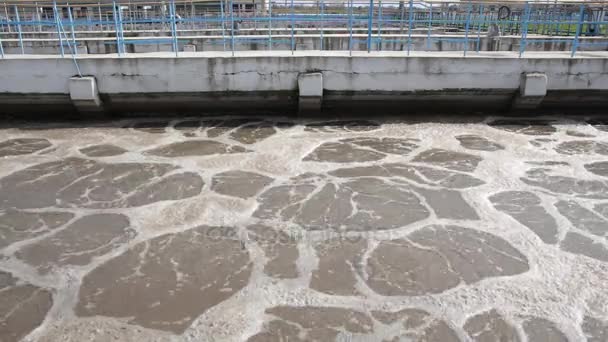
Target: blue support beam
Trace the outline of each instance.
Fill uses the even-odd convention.
[[[177,38],[176,16],[176,13],[175,0],[171,0],[170,3],[170,17],[172,44],[172,48],[175,53],[176,57],[178,57],[179,49]]]
[[[368,20],[367,25],[368,25],[367,32],[367,53],[371,52],[372,38],[373,15],[374,1],[375,0],[369,0],[368,16]]]
[[[293,56],[294,52],[294,51],[296,47],[295,44],[295,40],[294,35],[295,31],[295,19],[294,4],[294,0],[291,0],[290,4],[291,12],[291,51]]]
[[[223,43],[223,50],[226,51],[226,43],[225,24],[225,17],[224,0],[220,0],[220,4],[221,22],[222,37]]]
[[[20,18],[18,9],[17,5],[14,5],[15,16],[17,21],[17,25],[16,26],[18,31],[19,47],[20,45],[21,54],[25,54],[24,49],[22,32],[22,28]]]
[[[464,47],[463,52],[463,54],[466,58],[468,47],[468,40],[469,30],[471,22],[472,8],[472,3],[469,3],[467,11],[467,17],[465,27]]]
[[[352,51],[353,45],[352,47],[353,39],[353,0],[349,0],[348,3],[348,19],[349,39],[349,44],[348,42],[349,48],[349,55],[352,56]]]
[[[382,48],[382,39],[381,35],[382,25],[382,15],[383,17],[382,10],[382,0],[379,0],[378,16],[377,33],[377,50],[379,50],[379,52]]]
[[[114,29],[116,38],[117,52],[120,57],[122,54],[122,47],[119,30],[119,26],[122,24],[119,21],[119,16],[120,8],[117,8],[116,2],[117,1],[113,0],[112,5],[113,3],[113,9]]]
[[[320,3],[321,8],[320,13],[321,13],[320,28],[320,49],[321,51],[324,50],[324,31],[325,9],[325,5],[324,0],[321,0]],[[374,0],[370,0],[372,1]]]
[[[78,55],[76,39],[75,34],[75,29],[74,22],[72,14],[72,11],[71,6],[70,8],[68,3],[68,13],[69,21],[71,29],[72,45],[72,50],[71,50],[74,55]]]
[[[532,7],[527,1],[525,4],[523,21],[522,22],[522,31],[520,43],[520,48],[519,57],[521,58],[525,52],[527,43],[527,35],[529,26],[530,18]]]
[[[269,1],[268,6],[268,50],[272,50],[272,1]]]
[[[577,51],[579,44],[579,39],[582,28],[584,15],[584,5],[581,4],[580,6],[578,18],[578,22],[575,37],[572,46],[571,57],[574,57]]]
[[[230,12],[231,32],[231,48],[232,56],[234,56],[235,52],[235,44],[234,29],[235,24],[234,19],[233,0],[230,0]]]
[[[413,21],[413,0],[409,0],[409,4],[408,27],[408,43],[407,54],[409,57],[411,50],[412,43],[412,39]]]
[[[53,2],[53,8],[55,23],[56,29],[58,36],[60,48],[60,53],[61,57],[64,57],[64,53],[63,40],[61,34],[61,25],[60,21],[59,12],[57,8],[57,4],[55,0]]]

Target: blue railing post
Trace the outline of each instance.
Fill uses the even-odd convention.
[[[412,38],[413,20],[413,0],[409,0],[409,9],[408,28],[408,46],[407,55],[409,56],[410,54],[412,42]]]
[[[379,0],[378,18],[377,29],[377,50],[380,51],[382,50],[382,39],[381,35],[382,25],[382,15],[383,17],[382,8],[382,0]]]
[[[61,28],[59,15],[57,7],[56,0],[53,0],[53,9],[56,27],[59,41],[61,58],[62,57],[64,57],[64,53],[63,40],[61,36]]]
[[[480,48],[481,32],[482,22],[485,23],[485,18],[483,15],[483,4],[480,4],[479,7],[480,7],[478,21],[478,30],[477,34],[476,51],[478,53],[480,52]]]
[[[223,50],[226,51],[226,46],[225,27],[225,16],[224,1],[226,0],[220,0],[220,6],[221,22],[222,36],[223,46]]]
[[[348,12],[349,16],[348,17],[349,37],[349,56],[352,56],[352,52],[353,34],[353,11],[352,13],[353,5],[353,0],[349,0],[348,2],[349,6],[348,7],[349,11]]]
[[[0,57],[3,58],[4,58],[4,51],[2,42],[2,38],[0,36]]]
[[[468,38],[470,25],[472,12],[472,6],[473,6],[471,2],[469,2],[465,27],[464,47],[463,53],[465,57],[466,57],[468,49]]]
[[[231,46],[232,56],[234,56],[235,52],[234,30],[234,11],[233,0],[230,0],[230,11],[231,31]]]
[[[8,31],[8,33],[12,33],[12,31],[9,19],[9,15],[7,5],[7,4],[4,0],[4,11],[6,19],[6,24]]]
[[[116,10],[120,11],[119,7],[118,9],[115,0],[112,1],[113,8],[114,30],[115,31],[117,50],[118,56],[122,56],[122,51],[120,38],[119,27],[119,15]]]
[[[292,55],[294,54],[295,46],[295,39],[294,35],[295,31],[295,17],[294,0],[291,0],[290,5],[291,9],[290,14],[291,12],[291,51]]]
[[[17,28],[18,32],[19,44],[21,52],[21,54],[24,54],[24,48],[23,43],[22,30],[20,18],[18,9],[17,5],[14,5],[14,9],[17,22]]]
[[[271,50],[272,50],[272,1],[270,0],[268,0],[269,7],[268,16],[268,49]]]
[[[126,53],[125,45],[124,40],[123,19],[122,14],[122,9],[119,3],[118,8],[118,28],[120,43],[122,53]]]
[[[320,29],[321,27],[320,34],[320,49],[321,51],[324,50],[324,31],[325,11],[324,6],[325,8],[324,0],[322,0],[320,1],[321,9],[321,14]]]
[[[372,36],[373,15],[373,8],[374,0],[369,0],[368,19],[368,24],[367,22],[368,27],[367,38],[367,49],[368,53],[371,52]]]
[[[431,47],[431,40],[433,13],[433,5],[431,4],[430,3],[429,7],[428,26],[427,39],[426,43],[427,51],[430,51]]]
[[[172,44],[172,48],[175,53],[176,57],[178,57],[179,50],[177,38],[176,16],[175,0],[171,0],[170,3],[170,14],[171,24]]]
[[[74,55],[77,55],[78,53],[76,44],[75,29],[72,12],[71,8],[68,3],[68,16],[70,23],[71,30],[72,44],[72,50],[71,50]]]
[[[579,18],[576,31],[575,37],[573,42],[572,47],[571,57],[574,57],[577,51],[579,43],[579,39],[583,23],[584,15],[584,5],[581,4],[580,7],[579,14]]]
[[[519,57],[521,58],[523,55],[525,51],[527,42],[527,35],[530,17],[531,11],[531,6],[527,1],[525,4],[524,15],[522,25],[522,30],[520,44],[520,50]]]

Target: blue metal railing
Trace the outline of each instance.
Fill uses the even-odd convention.
[[[356,43],[363,43],[367,51],[382,50],[387,43],[400,44],[407,57],[415,50],[414,39],[425,39],[426,50],[432,50],[433,44],[443,42],[459,44],[464,56],[482,49],[481,43],[486,31],[492,26],[499,27],[504,33],[519,39],[519,56],[523,57],[532,40],[536,43],[570,43],[569,52],[573,58],[581,47],[608,47],[608,5],[603,2],[570,3],[561,1],[533,2],[511,2],[463,1],[457,3],[405,0],[296,0],[246,3],[239,0],[220,0],[216,3],[174,0],[132,4],[124,0],[112,0],[109,4],[79,3],[76,7],[60,0],[48,1],[41,0],[34,3],[21,1],[4,8],[5,14],[0,16],[0,55],[3,59],[15,46],[21,54],[26,54],[26,44],[37,40],[36,35],[46,34],[54,31],[61,57],[65,57],[65,47],[69,48],[71,57],[76,61],[79,42],[96,33],[98,38],[107,40],[105,33],[113,34],[114,39],[105,43],[116,47],[117,54],[121,56],[127,53],[126,45],[168,44],[178,57],[180,48],[190,40],[181,38],[189,30],[206,30],[194,37],[210,44],[218,44],[218,38],[210,35],[214,30],[221,31],[220,43],[226,52],[228,43],[232,55],[244,43],[257,42],[265,44],[268,51],[287,41],[292,53],[299,48],[298,40],[306,34],[318,35],[320,51],[326,48],[324,41],[328,36],[328,31],[334,31],[333,38],[344,30],[348,39],[348,50],[351,55]],[[154,30],[169,34],[166,38],[151,38],[133,37],[137,32],[136,28]],[[508,5],[508,15],[503,18],[497,9]],[[605,37],[607,41],[582,39],[590,37]],[[286,31],[290,38],[284,40]],[[228,35],[225,26],[230,25]],[[52,5],[52,14],[47,10]]]

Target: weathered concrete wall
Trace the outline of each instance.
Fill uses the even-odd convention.
[[[83,74],[95,77],[101,98],[113,109],[120,110],[122,105],[133,111],[148,106],[164,105],[168,108],[203,108],[209,105],[242,108],[244,103],[266,106],[273,106],[279,103],[291,105],[297,101],[298,75],[307,72],[320,72],[323,78],[323,90],[328,104],[345,105],[360,103],[413,102],[420,104],[435,105],[443,100],[447,103],[462,101],[463,106],[488,105],[502,107],[519,90],[522,72],[540,72],[546,74],[548,95],[560,106],[558,92],[567,92],[581,100],[588,94],[593,96],[593,101],[574,103],[578,106],[605,105],[608,99],[598,95],[608,91],[608,58],[587,57],[569,58],[567,54],[553,55],[537,55],[519,59],[512,53],[488,53],[482,57],[464,58],[458,54],[417,55],[407,58],[399,53],[358,53],[349,58],[348,53],[314,53],[292,55],[285,53],[249,53],[232,57],[226,53],[192,53],[176,58],[171,54],[142,55],[120,58],[113,56],[90,56],[77,59]],[[51,95],[64,96],[69,93],[69,78],[77,74],[73,60],[53,57],[10,58],[0,61],[0,104],[30,103],[29,96]]]

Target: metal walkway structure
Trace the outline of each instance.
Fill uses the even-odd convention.
[[[213,44],[220,50],[232,52],[253,49],[300,51],[307,48],[297,44],[297,38],[304,36],[317,40],[314,50],[337,50],[328,46],[328,38],[340,36],[348,40],[347,45],[336,49],[352,52],[356,46],[369,52],[390,49],[403,51],[405,56],[416,49],[412,39],[424,39],[423,50],[430,50],[433,43],[444,42],[460,45],[463,56],[481,50],[482,38],[507,36],[518,40],[520,56],[524,56],[531,38],[537,43],[564,43],[574,57],[580,48],[608,49],[608,5],[602,1],[460,1],[368,0],[258,0],[184,1],[178,0],[156,1],[118,0],[106,1],[4,1],[0,2],[0,54],[3,58],[8,52],[6,46],[18,47],[10,53],[28,54],[30,44],[55,42],[58,46],[60,55],[74,58],[74,62],[85,40],[102,40],[104,44],[110,45],[109,51],[124,56],[135,45],[167,45],[178,56],[193,38]]]

